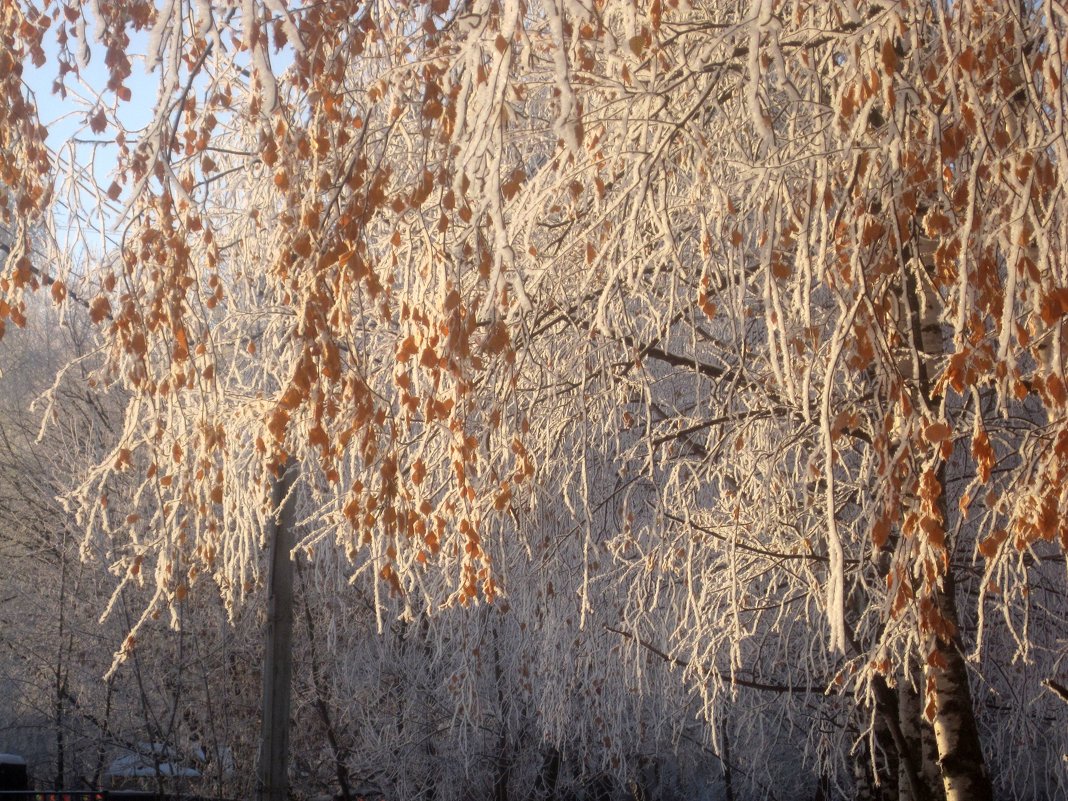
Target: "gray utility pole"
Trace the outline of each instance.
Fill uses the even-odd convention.
[[[288,775],[287,770],[292,664],[293,596],[293,565],[290,553],[295,544],[294,529],[294,500],[292,490],[298,470],[296,463],[291,458],[274,482],[272,489],[272,514],[268,522],[267,533],[270,544],[270,559],[266,639],[264,653],[261,740],[257,781],[257,801],[286,801],[288,793]]]

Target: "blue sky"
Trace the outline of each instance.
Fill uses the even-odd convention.
[[[57,188],[60,207],[56,209],[57,237],[70,239],[69,248],[77,247],[65,202],[71,195],[70,175],[81,173],[78,192],[79,200],[94,217],[93,229],[110,228],[117,221],[118,205],[109,203],[101,210],[98,201],[114,179],[117,159],[117,147],[114,141],[116,131],[110,127],[101,134],[94,133],[88,124],[89,115],[103,106],[110,122],[117,119],[132,140],[151,119],[159,83],[159,73],[146,73],[142,54],[148,38],[142,34],[135,38],[131,45],[133,69],[127,84],[131,91],[130,102],[120,102],[105,90],[108,78],[103,51],[92,37],[93,28],[90,23],[89,63],[78,75],[67,74],[67,98],[51,91],[59,70],[54,28],[45,34],[46,63],[39,68],[25,63],[23,77],[35,100],[40,120],[48,130],[47,142],[52,154],[57,174]],[[81,239],[81,247],[105,248],[99,240],[97,244]],[[94,190],[89,181],[89,175],[100,190]]]
[[[57,176],[56,234],[62,248],[77,261],[99,259],[117,243],[112,232],[120,228],[125,192],[116,203],[108,199],[106,194],[116,177],[118,149],[114,137],[121,127],[129,145],[134,144],[152,121],[159,101],[158,94],[162,80],[162,69],[158,64],[151,73],[147,71],[145,54],[150,45],[150,32],[128,32],[132,40],[127,52],[133,72],[124,85],[132,92],[130,101],[120,101],[106,89],[109,76],[104,50],[95,40],[96,25],[87,2],[81,6],[86,16],[89,59],[79,73],[66,75],[67,97],[52,92],[59,71],[58,48],[55,40],[58,22],[45,35],[46,62],[40,69],[25,63],[24,79],[36,102],[40,119],[49,132],[47,141],[53,155]],[[291,48],[276,53],[271,47],[267,56],[278,75],[292,62]],[[92,130],[88,119],[101,109],[105,110],[108,126],[101,134]],[[75,226],[70,208],[76,205],[81,221],[89,220],[89,225]],[[248,53],[235,54],[238,65],[248,60]],[[228,21],[240,31],[240,17]],[[82,230],[92,230],[93,237],[82,235]],[[78,43],[72,37],[71,48]]]
[[[128,131],[137,132],[151,119],[159,81],[158,73],[150,74],[145,71],[143,53],[148,38],[140,34],[131,44],[133,71],[127,85],[133,94],[130,102],[116,104],[116,99],[105,91],[108,75],[101,49],[94,40],[90,42],[88,66],[79,75],[67,74],[68,95],[65,99],[51,90],[58,71],[57,48],[53,36],[46,35],[46,53],[49,59],[39,69],[30,64],[25,64],[24,79],[34,94],[41,120],[49,129],[48,143],[53,152],[57,152],[74,139],[86,143],[96,143],[97,148],[107,145],[114,132],[110,130],[101,135],[93,133],[88,126],[88,114],[95,109],[99,98],[111,117],[114,113]],[[108,176],[108,170],[115,165],[113,154],[109,164],[98,165],[97,176],[99,181]]]

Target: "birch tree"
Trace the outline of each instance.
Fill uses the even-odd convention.
[[[708,715],[767,643],[803,664],[806,677],[876,710],[913,797],[992,798],[966,658],[982,660],[990,637],[1008,635],[1022,660],[1034,658],[1031,587],[1065,551],[1063,315],[1068,311],[1064,265],[1065,14],[1059,4],[783,2],[570,1],[371,4],[155,4],[133,0],[92,6],[7,4],[0,27],[12,59],[41,57],[46,30],[57,36],[62,59],[57,89],[78,72],[77,44],[95,35],[111,76],[85,125],[115,134],[119,168],[107,194],[125,208],[115,247],[101,262],[90,311],[107,344],[96,381],[121,384],[131,396],[120,442],[77,491],[85,529],[130,538],[129,565],[154,572],[158,589],[141,620],[178,601],[206,574],[234,604],[254,587],[271,474],[294,455],[317,509],[302,549],[335,548],[376,580],[377,625],[385,627],[386,596],[399,597],[405,614],[497,600],[506,589],[496,554],[544,504],[537,487],[548,487],[576,519],[575,536],[589,544],[601,502],[611,505],[617,558],[659,577],[636,588],[629,621],[675,609],[674,636],[708,698]],[[32,218],[47,203],[50,184],[41,128],[14,69],[5,73],[4,179],[17,201],[4,212]],[[122,131],[114,109],[130,101],[135,41],[161,82],[154,120],[144,131]],[[930,782],[891,702],[911,686],[935,735],[939,774]],[[21,291],[44,281],[62,303],[67,285],[19,253],[7,262],[5,320],[22,321]],[[129,475],[138,512],[116,520],[100,500]],[[582,551],[582,624],[594,603],[590,550]],[[1045,640],[1040,664],[1054,669],[1063,655]]]

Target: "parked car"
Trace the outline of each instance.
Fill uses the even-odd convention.
[[[129,789],[134,790],[147,788],[159,777],[166,779],[198,780],[201,776],[200,771],[183,763],[182,759],[167,746],[160,743],[138,743],[137,750],[114,759],[104,774],[108,789],[113,790]]]
[[[27,763],[24,758],[16,754],[0,753],[0,791],[7,791],[30,790]]]

